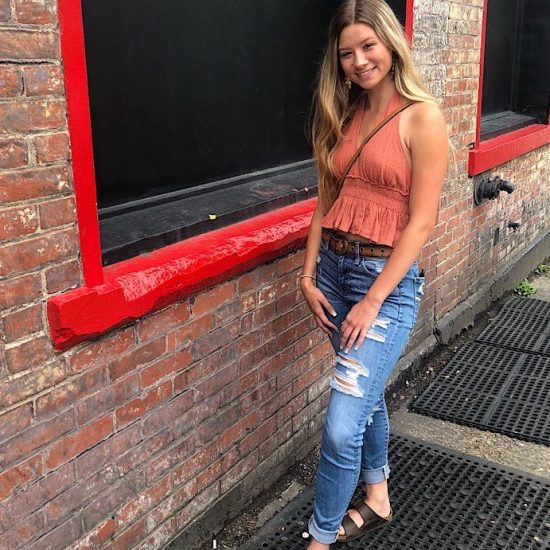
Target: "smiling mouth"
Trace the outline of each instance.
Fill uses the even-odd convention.
[[[370,76],[373,72],[375,68],[376,67],[374,67],[362,72],[356,73],[358,77],[362,78]]]

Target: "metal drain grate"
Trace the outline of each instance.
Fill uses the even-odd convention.
[[[550,303],[532,299],[516,298],[506,304],[496,317],[478,337],[477,341],[520,351],[550,356]]]
[[[550,548],[550,483],[473,457],[452,452],[437,446],[418,441],[392,436],[390,443],[390,457],[392,472],[390,487],[395,515],[394,521],[384,529],[337,547],[369,550],[479,550],[492,549],[525,550]],[[241,546],[239,550],[302,550],[308,546],[301,534],[306,530],[312,506],[313,491],[310,487],[265,525],[257,535]]]
[[[550,358],[495,347],[475,342],[464,345],[440,372],[431,384],[412,405],[412,409],[417,412],[538,443],[550,444]]]
[[[503,307],[503,310],[513,310],[522,311],[533,314],[545,316],[550,320],[550,302],[530,298],[514,297],[507,302]]]

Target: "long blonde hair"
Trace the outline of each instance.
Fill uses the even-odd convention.
[[[336,198],[338,191],[332,169],[332,153],[336,145],[342,138],[342,128],[349,118],[358,94],[357,86],[353,83],[352,90],[348,90],[344,80],[344,74],[340,65],[338,53],[338,45],[340,34],[344,28],[354,23],[365,23],[372,27],[381,41],[392,53],[395,65],[394,80],[396,88],[400,95],[410,100],[427,102],[438,105],[437,101],[428,91],[413,61],[404,31],[393,11],[384,0],[343,0],[333,17],[329,26],[327,46],[321,63],[316,90],[314,97],[311,130],[314,156],[319,174],[319,199],[326,212]]]

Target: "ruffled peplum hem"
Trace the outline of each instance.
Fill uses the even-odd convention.
[[[370,193],[364,190],[360,199],[350,194],[341,194],[325,216],[322,222],[323,227],[342,231],[359,235],[380,244],[393,246],[398,239],[409,220],[407,205],[381,196],[370,196],[373,200],[369,200]]]

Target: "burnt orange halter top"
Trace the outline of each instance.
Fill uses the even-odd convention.
[[[398,126],[401,112],[379,130],[366,145],[345,179],[340,194],[323,219],[322,226],[359,235],[379,244],[393,246],[408,222],[408,207],[411,182],[411,170],[398,134]],[[336,178],[341,177],[348,162],[359,146],[359,134],[367,97],[360,102],[353,117],[343,132],[344,138],[336,147],[333,156],[333,168]],[[400,106],[403,100],[400,94],[395,94],[375,125]]]

